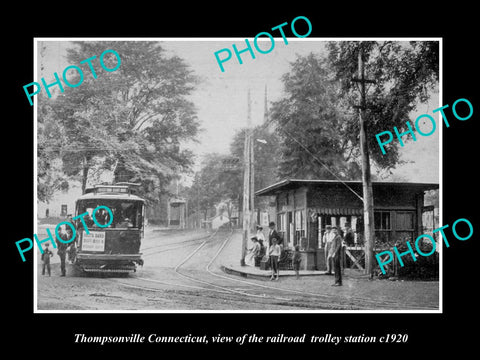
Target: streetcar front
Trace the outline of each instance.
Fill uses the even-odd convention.
[[[141,257],[140,248],[144,233],[144,200],[137,196],[130,193],[129,187],[117,186],[96,186],[92,191],[80,197],[76,202],[76,214],[75,226],[77,233],[75,249],[74,263],[83,270],[89,272],[111,272],[128,273],[136,270],[136,265],[144,265]]]

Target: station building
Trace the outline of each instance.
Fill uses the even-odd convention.
[[[321,240],[327,225],[336,226],[344,232],[348,225],[354,232],[355,244],[346,248],[346,254],[350,259],[350,264],[354,267],[362,269],[361,261],[364,254],[363,229],[363,203],[361,199],[363,194],[361,181],[314,180],[287,179],[261,189],[254,194],[259,197],[268,197],[268,219],[276,223],[276,230],[282,236],[284,249],[290,249],[299,244],[302,256],[302,270],[326,270],[324,245]],[[434,213],[433,207],[424,205],[424,195],[426,191],[438,189],[440,185],[433,183],[382,182],[372,182],[374,205],[375,238],[374,251],[377,252],[389,249],[400,242],[413,241],[420,235],[434,229],[426,229],[424,223],[426,218],[433,219]],[[428,223],[433,225],[435,221],[429,219]]]

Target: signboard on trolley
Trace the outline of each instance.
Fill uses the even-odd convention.
[[[82,241],[82,250],[85,251],[92,251],[103,252],[105,247],[105,232],[95,231],[90,231],[88,235],[84,230],[83,232]]]

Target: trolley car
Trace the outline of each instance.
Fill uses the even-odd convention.
[[[143,265],[140,249],[144,234],[145,201],[132,193],[132,184],[125,183],[113,185],[96,185],[92,188],[87,189],[85,194],[77,199],[75,205],[75,216],[83,215],[75,220],[75,228],[78,230],[73,254],[70,259],[79,268],[87,272],[108,272],[127,273],[136,271],[136,264]],[[93,215],[93,211],[99,206],[103,207]],[[105,207],[109,208],[112,213],[106,212]],[[85,226],[89,233],[85,232]]]

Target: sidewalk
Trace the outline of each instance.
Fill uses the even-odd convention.
[[[248,266],[241,266],[240,264],[242,249],[242,236],[241,232],[235,232],[232,237],[219,256],[220,267],[226,273],[245,277],[269,280],[271,276],[271,270],[262,270],[258,267]],[[320,276],[331,277],[324,274],[324,271],[312,270],[299,270],[299,276]],[[281,277],[288,277],[296,275],[294,270],[280,270],[279,275]]]

